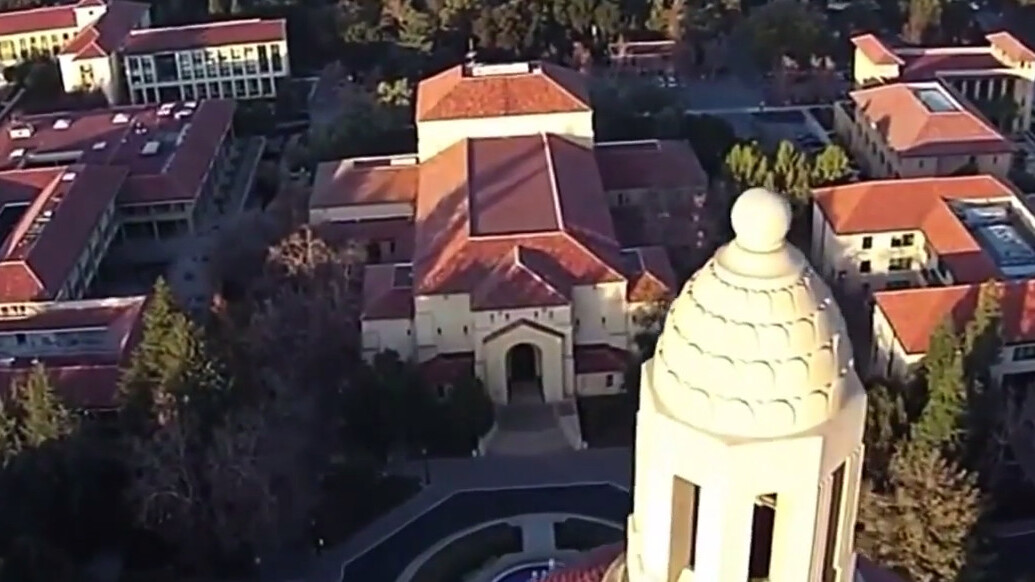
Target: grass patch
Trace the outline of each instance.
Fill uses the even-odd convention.
[[[595,396],[578,398],[577,402],[583,440],[591,447],[604,447],[629,446],[633,443],[636,409],[633,395],[622,393],[611,395]]]
[[[563,550],[587,551],[602,546],[618,542],[623,539],[623,532],[615,527],[592,521],[582,519],[572,518],[553,524],[556,547]]]
[[[519,527],[501,523],[488,526],[469,533],[451,542],[425,562],[414,574],[411,582],[451,582],[463,580],[470,574],[482,568],[490,561],[505,555],[522,552],[522,533]]]
[[[322,498],[315,512],[315,534],[322,539],[326,548],[342,541],[377,518],[409,499],[421,489],[418,479],[396,476],[381,476],[378,472],[350,470],[346,468],[339,468],[326,475],[323,482]]]

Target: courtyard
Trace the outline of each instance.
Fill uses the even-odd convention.
[[[562,486],[546,486],[464,491],[454,493],[406,523],[342,566],[340,575],[343,582],[362,580],[392,582],[399,579],[415,559],[449,538],[463,532],[472,532],[493,524],[535,514],[561,514],[544,538],[552,537],[553,550],[572,549],[593,545],[606,540],[596,528],[572,525],[570,517],[584,516],[590,520],[622,525],[631,510],[631,500],[628,491],[611,484],[576,484]],[[507,553],[516,548],[511,531],[496,526],[495,544],[473,546],[479,555],[455,554],[449,569],[475,567],[502,556],[492,553]],[[530,550],[534,535],[522,537],[520,551]],[[615,528],[614,542],[622,538],[621,530]],[[574,537],[586,537],[586,542],[582,544]],[[410,568],[414,575],[419,568]]]

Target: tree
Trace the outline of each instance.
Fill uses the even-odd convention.
[[[829,30],[823,15],[810,4],[791,0],[773,0],[752,11],[742,23],[740,35],[746,39],[750,51],[757,65],[764,70],[773,70],[783,57],[787,56],[800,63],[808,61],[814,55],[826,54],[831,42]]]
[[[42,364],[36,364],[22,380],[15,382],[13,387],[18,409],[18,441],[22,447],[37,448],[48,442],[57,440],[69,434],[73,428],[71,417],[54,392],[47,373]]]
[[[898,445],[908,432],[908,421],[903,400],[899,391],[884,382],[874,382],[868,388],[867,413],[864,440],[866,456],[864,467],[866,477],[880,485],[885,482],[889,465]]]
[[[903,29],[903,37],[909,42],[916,44],[922,44],[936,41],[939,31],[942,15],[942,0],[909,0],[907,21]]]
[[[908,443],[896,452],[890,464],[887,489],[882,491],[869,486],[862,492],[859,511],[859,521],[862,526],[856,538],[858,550],[881,564],[907,572],[914,582],[938,582],[955,579],[964,567],[968,552],[968,538],[978,521],[982,502],[974,477],[943,457],[937,449]]]
[[[811,185],[815,187],[830,185],[841,181],[848,175],[851,165],[851,161],[844,149],[835,144],[829,144],[816,156],[812,163],[811,180]]]
[[[473,450],[477,444],[478,439],[486,434],[493,426],[495,415],[495,408],[481,381],[471,374],[461,376],[455,381],[446,400],[447,416],[459,443],[467,445],[466,450]]]
[[[926,402],[912,429],[912,438],[916,446],[936,449],[953,454],[964,431],[964,407],[966,400],[966,391],[962,353],[951,321],[945,321],[935,329],[930,340],[928,350],[922,362],[926,389]]]

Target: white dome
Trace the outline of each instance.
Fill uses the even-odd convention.
[[[654,357],[652,385],[667,414],[712,433],[750,437],[771,437],[801,432],[822,423],[840,408],[846,382],[859,382],[852,368],[852,350],[841,313],[828,288],[799,250],[784,241],[793,215],[784,197],[761,189],[750,189],[738,198],[731,213],[735,239],[717,251],[714,257],[688,281],[672,305]]]

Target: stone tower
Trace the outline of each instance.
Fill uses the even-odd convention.
[[[629,519],[624,570],[628,582],[851,582],[855,574],[853,536],[862,462],[866,396],[852,363],[852,350],[841,312],[827,287],[798,249],[785,241],[792,215],[784,198],[760,188],[742,193],[733,208],[732,223],[736,236],[688,281],[673,303],[653,359],[644,363],[637,426],[634,510]]]

